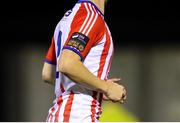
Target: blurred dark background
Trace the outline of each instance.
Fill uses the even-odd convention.
[[[163,0],[154,1],[156,0],[138,1],[114,1],[110,0],[106,6],[105,14],[105,18],[111,30],[116,44],[125,45],[143,45],[147,46],[152,45],[156,45],[171,44],[178,43],[180,38],[179,33],[179,26],[180,28],[179,20],[179,16],[178,11],[179,9],[177,1],[171,0]],[[16,5],[5,3],[7,7],[2,9],[1,24],[1,33],[6,40],[5,42],[11,44],[19,44],[28,43],[23,40],[38,40],[40,44],[47,44],[47,40],[52,36],[55,26],[64,13],[69,9],[75,4],[76,0],[62,0],[59,2],[49,2],[49,1],[41,3],[31,2],[27,1],[27,2],[16,3]]]
[[[44,57],[51,40],[55,26],[67,10],[74,6],[76,0],[61,0],[59,1],[44,1],[38,3],[34,1],[21,1],[21,3],[14,2],[6,2],[1,5],[1,21],[0,25],[1,43],[1,83],[0,87],[1,93],[1,121],[30,121],[24,112],[29,112],[29,109],[26,109],[28,102],[32,104],[28,99],[29,97],[25,94],[33,91],[33,87],[28,92],[28,88],[31,86],[24,81],[36,81],[36,79],[31,79],[37,77],[40,82],[38,82],[40,87],[35,86],[38,91],[41,86],[45,90],[49,88],[41,82],[41,78],[40,74]],[[129,1],[109,0],[105,10],[105,19],[111,31],[117,53],[122,50],[120,53],[126,53],[126,50],[137,51],[138,57],[140,61],[138,65],[138,69],[140,76],[138,80],[141,84],[137,88],[142,88],[138,92],[138,99],[139,105],[133,107],[133,98],[131,103],[127,104],[127,109],[131,110],[143,121],[167,121],[169,119],[161,119],[152,115],[153,112],[151,107],[151,103],[149,98],[151,91],[149,87],[154,88],[156,83],[150,84],[152,79],[149,72],[152,72],[151,66],[148,66],[153,57],[153,52],[157,51],[152,49],[161,49],[158,51],[174,51],[172,54],[179,52],[180,42],[180,22],[178,1],[170,0],[161,0]],[[122,68],[119,72],[123,72],[119,75],[123,75],[124,70],[126,70],[126,63],[122,63]],[[32,77],[28,74],[29,68],[36,75]],[[39,67],[38,72],[32,69],[36,64]],[[53,94],[52,87],[49,97]],[[177,84],[177,91],[174,93],[178,92],[179,84]],[[133,87],[131,81],[128,85]],[[168,63],[174,64],[170,60]],[[165,63],[165,68],[169,65]],[[175,73],[175,74],[179,72],[179,68]],[[143,83],[145,79],[148,83]],[[31,64],[27,63],[32,60]],[[40,53],[36,55],[36,51]],[[171,56],[169,52],[166,54]],[[119,62],[124,58],[120,58]],[[41,120],[35,118],[36,121]],[[173,121],[171,117],[169,121]],[[48,109],[47,104],[45,109]],[[180,54],[175,56],[177,58]],[[179,66],[175,66],[176,69]],[[169,88],[173,90],[175,88]],[[171,90],[167,91],[171,93]],[[153,99],[156,99],[155,95]],[[49,101],[49,107],[51,102]],[[158,54],[156,57],[159,58]],[[111,75],[116,75],[116,73]]]

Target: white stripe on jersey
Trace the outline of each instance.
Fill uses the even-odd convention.
[[[106,39],[106,38],[105,34],[103,38],[98,44],[98,47],[92,47],[91,50],[86,57],[85,61],[84,59],[84,64],[88,69],[88,70],[96,76],[98,75],[98,70],[100,67],[100,62],[99,64],[101,57],[104,47]],[[94,55],[97,54],[99,55]]]
[[[56,101],[56,103],[54,107],[54,110],[50,112],[51,114],[48,121],[55,121],[55,117],[58,118],[58,122],[63,122],[64,118],[64,114],[67,102],[70,96],[71,95],[65,95],[70,91],[78,92],[74,94],[74,98],[72,104],[69,120],[70,122],[73,121],[82,122],[78,120],[84,120],[88,121],[86,122],[92,121],[91,116],[92,114],[91,109],[95,109],[94,113],[100,112],[99,111],[100,107],[99,106],[98,100],[100,95],[99,92],[96,96],[96,107],[92,107],[92,101],[94,100],[92,96],[92,91],[80,86],[69,79],[62,74],[60,72],[60,77],[56,82],[55,92],[57,97],[58,97],[62,94],[62,97],[63,101],[60,108]],[[106,34],[104,34],[100,42],[95,46],[93,46],[87,55],[83,63],[88,69],[90,71],[96,76],[98,76],[98,72],[102,72],[101,77],[103,80],[106,76],[107,71],[113,48],[110,33]],[[93,27],[97,21],[99,13],[90,3],[81,3],[83,4],[78,4],[73,8],[72,12],[68,17],[64,17],[57,26],[56,30],[54,35],[55,43],[57,45],[58,34],[61,30],[63,34],[61,38],[61,50],[64,45],[68,37],[69,33],[71,30],[71,24],[73,21],[80,7],[82,7],[87,10],[87,15],[85,11],[86,16],[82,16],[85,18],[79,28],[79,32],[85,33],[85,35],[87,35],[92,32],[91,31]],[[108,53],[108,55],[103,59],[101,59],[103,51],[105,47],[106,41],[106,35],[109,35],[111,41],[107,44],[110,44],[109,49],[110,50],[106,49]],[[62,92],[60,86],[61,82],[65,88],[65,93],[61,93]],[[105,60],[105,64],[104,64],[103,69],[100,65],[102,61],[104,62],[104,60]],[[93,114],[97,117],[99,115]],[[58,47],[56,46],[56,52]],[[78,91],[74,90],[78,88]],[[59,57],[61,55],[61,51],[60,53]],[[57,114],[59,116],[54,116]],[[98,71],[98,70],[102,70],[103,71]],[[82,119],[82,118],[86,118],[87,119]],[[95,119],[94,117],[95,121],[96,123],[96,118]],[[59,58],[58,56],[57,61]],[[80,119],[79,118],[78,116],[80,116]]]
[[[89,19],[87,24],[86,25],[86,26],[82,32],[84,35],[91,22],[94,17],[94,11],[92,9],[91,5],[88,3],[87,5],[89,6],[91,14],[90,19]],[[86,7],[86,9],[87,9],[87,8]]]
[[[100,97],[101,93],[99,93],[97,94],[96,107],[95,108],[96,112],[100,112],[100,102],[99,104],[98,100]],[[95,122],[98,122],[96,121],[99,116],[100,115],[96,113],[95,115],[96,119],[95,117]]]
[[[55,103],[55,105],[49,110],[49,114],[47,120],[47,122],[51,122],[55,121],[55,115],[58,110],[59,105],[58,107],[57,103]]]
[[[62,39],[61,42],[61,50],[64,45],[66,40],[67,40],[69,33],[71,29],[70,26],[72,25],[70,25],[72,22],[76,14],[81,6],[81,4],[76,4],[76,5],[73,9],[71,15],[70,13],[69,17],[62,17],[65,19],[61,19],[61,21],[57,24],[54,34],[55,44],[56,46],[57,42],[59,31],[64,31],[62,32],[63,34],[61,38]],[[58,97],[62,94],[58,92],[61,92],[60,83],[61,85],[62,81],[61,79],[56,79],[55,93],[57,97]],[[58,55],[57,62],[60,57],[61,55],[61,52],[59,56]],[[61,76],[63,75],[59,72],[59,77],[62,78]],[[58,69],[58,64],[56,67],[57,71]],[[63,76],[65,80],[66,80],[66,77]],[[56,49],[56,54],[57,52],[57,47]],[[65,27],[67,28],[64,28]]]
[[[106,75],[108,70],[109,62],[112,62],[110,61],[112,54],[113,50],[113,46],[111,38],[110,39],[110,45],[107,57],[106,56],[106,61],[104,66],[101,78],[103,79],[107,79],[107,75]],[[109,34],[108,33],[108,35],[109,35]]]
[[[85,9],[86,7],[87,15],[84,22],[83,23],[79,31],[80,33],[84,27],[86,23],[89,18],[90,14],[90,12],[87,6],[87,3],[84,3]]]
[[[95,9],[94,6],[90,5],[94,11],[95,11],[96,15],[94,19],[87,32],[85,35],[88,35],[90,31],[94,25],[97,19],[98,15],[98,14]]]
[[[63,96],[63,101],[59,111],[58,118],[58,122],[63,122],[63,121],[64,115],[63,117],[64,113],[65,107],[67,103],[68,99],[70,95],[65,95],[67,96]],[[58,116],[53,116],[56,117]],[[59,106],[59,105],[58,104],[58,106]],[[54,120],[53,119],[53,121],[54,121]]]
[[[69,99],[70,95],[69,96],[67,95],[63,97],[63,101],[62,104],[59,105],[57,101],[53,107],[54,108],[53,112],[52,109],[49,114],[50,117],[47,120],[47,122],[64,122],[64,118],[70,115],[69,120],[69,122],[88,122],[92,121],[91,116],[93,112],[91,112],[92,106],[91,106],[93,99],[91,96],[89,96],[82,94],[74,94],[74,97],[72,101],[72,106],[70,112],[70,114],[65,114],[65,109]],[[97,111],[93,113],[99,112],[99,104],[97,100],[96,102],[96,106],[95,109]],[[96,117],[98,117],[98,115],[96,114],[93,115]],[[95,118],[94,118],[96,123],[97,119]],[[55,100],[58,101],[58,99]],[[65,115],[67,116],[64,116]]]
[[[76,114],[76,116],[81,116],[80,110],[79,107],[82,107],[81,101],[81,99],[82,101],[81,96],[77,96],[75,93],[74,97],[74,101],[73,99],[71,110],[71,114]],[[69,122],[72,122],[72,119],[74,123],[75,121],[80,119],[79,118],[72,115],[70,115]],[[78,99],[78,105],[77,103],[76,99],[77,101]],[[80,122],[80,121],[79,120],[79,122]]]
[[[110,37],[110,46],[108,54],[109,57],[110,57],[109,60],[109,62],[111,62],[111,60],[114,50],[114,46],[113,41],[111,35],[111,33],[106,23],[105,22],[106,29],[107,27],[108,34]],[[108,68],[107,67],[106,72],[105,79],[107,79],[108,73],[110,68],[109,64],[110,66],[111,63],[109,63]],[[111,56],[109,56],[110,55],[111,53]]]

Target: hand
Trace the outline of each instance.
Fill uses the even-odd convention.
[[[104,93],[103,95],[103,100],[106,101],[110,101],[110,100]]]
[[[120,81],[122,79],[116,78],[111,78],[113,79],[108,79],[107,81],[108,87],[103,99],[108,100],[108,99],[112,101],[113,102],[117,102],[124,103],[124,102],[126,99],[126,91],[124,87],[124,86],[117,84],[116,82]]]
[[[108,82],[113,82],[111,81],[115,82],[118,82],[122,79],[120,78],[114,78],[106,80]],[[103,95],[103,100],[106,101],[110,101],[110,100],[104,93]]]

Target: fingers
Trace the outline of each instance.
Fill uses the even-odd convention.
[[[110,100],[107,96],[103,94],[103,100],[107,101],[111,101]]]
[[[122,105],[124,103],[127,97],[126,92],[125,88],[124,90],[123,88],[123,93],[120,101],[119,101]]]
[[[124,100],[119,101],[122,105],[124,102]]]
[[[123,91],[121,98],[118,100],[110,100],[115,103],[117,102],[120,102],[122,105],[124,103],[127,97],[126,92],[126,90],[124,88]]]
[[[126,95],[123,94],[122,99],[119,101],[122,105],[124,103],[126,99]]]
[[[113,102],[117,102],[124,103],[124,102],[126,99],[126,90],[124,86],[117,83],[115,82],[122,80],[119,78],[114,78],[106,80],[110,82],[106,83],[108,84],[108,88],[105,94],[109,99],[110,100]],[[103,98],[106,99],[108,98]]]
[[[124,87],[123,90],[122,99],[126,99],[126,89]]]
[[[117,82],[123,79],[119,78],[113,78],[111,79],[106,80],[112,82]]]

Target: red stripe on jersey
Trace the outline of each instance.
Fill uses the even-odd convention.
[[[50,116],[51,114],[50,121],[51,123],[53,119],[52,113],[53,114],[55,110],[54,106],[51,111],[51,112]]]
[[[86,29],[84,34],[88,35],[88,33],[87,32],[91,30],[92,26],[94,26],[94,24],[97,18],[94,17],[96,17],[98,13],[97,13],[95,9],[94,11],[94,7],[91,5],[88,6],[92,9],[91,10],[94,14],[92,18],[93,18],[90,22],[89,26],[88,24],[87,27],[88,25],[87,29]]]
[[[92,5],[88,4],[89,3],[84,3],[83,5],[82,3],[79,9],[76,13],[71,24],[71,26],[69,34],[64,46],[68,46],[68,42],[70,39],[70,38],[74,32],[80,32],[84,34],[84,32],[88,32],[87,33],[86,37],[87,35],[89,38],[89,40],[85,47],[85,48],[82,52],[78,51],[76,52],[79,52],[84,59],[90,50],[92,46],[93,46],[102,39],[104,32],[105,25],[104,22],[103,18],[100,16],[99,15]]]
[[[63,92],[64,94],[65,90],[63,84],[61,82],[60,86],[62,94]]]
[[[89,15],[87,15],[87,22],[86,20],[85,25],[82,29],[82,32],[80,29],[81,33],[86,31],[84,30],[87,29],[88,24],[87,26],[87,24],[91,22],[89,22],[92,17],[92,13],[93,14],[91,10],[90,9],[89,4],[86,4],[85,2],[85,7],[88,14],[89,12]],[[85,34],[84,32],[83,34]]]
[[[100,115],[102,112],[102,108],[101,108],[103,96],[103,93],[99,93],[99,100],[100,106],[99,104],[98,112],[99,114],[97,115]],[[99,121],[99,117],[97,118]]]
[[[87,14],[85,19],[82,25],[81,26],[80,30],[78,31],[81,32],[83,32],[81,31],[85,28],[84,27],[86,24],[90,16],[90,12],[88,8],[87,9],[87,4],[85,3],[83,4],[85,11],[86,9]]]
[[[46,120],[46,122],[50,122],[52,118],[52,112],[55,110],[53,106],[50,110],[50,112]]]
[[[98,76],[100,79],[105,65],[106,60],[110,46],[110,37],[107,31],[107,28],[106,30],[106,40],[101,56],[100,61],[99,65],[100,63],[99,67],[100,66],[98,70]],[[92,111],[92,122],[94,122],[95,118],[94,120],[95,116],[94,118],[95,113],[93,111],[95,111],[95,107],[93,107],[94,103],[96,103],[97,99],[97,97],[92,97],[95,99],[92,101],[91,111]],[[102,98],[102,94],[101,94],[99,100],[100,98],[99,102],[101,107]],[[99,108],[99,112],[102,112],[100,110],[102,109]],[[97,96],[97,94],[95,95]]]
[[[105,30],[105,26],[103,25],[105,25],[104,21],[101,16],[97,16],[99,17],[96,19],[96,21],[88,35],[89,37],[93,37],[92,41],[93,39],[94,41],[94,45],[93,43],[94,47],[96,45],[101,41],[102,41],[102,40],[104,36]],[[96,29],[99,29],[96,31],[100,34],[96,35],[94,33],[94,32],[92,31]]]
[[[57,103],[58,107],[58,109],[56,113],[55,114],[55,122],[58,122],[60,109],[63,101],[62,98],[62,97],[61,95],[58,99]]]
[[[69,121],[71,110],[72,105],[74,97],[74,93],[71,91],[70,95],[67,102],[65,106],[64,115],[63,113],[64,117],[63,122],[69,122]]]
[[[65,44],[65,47],[70,39],[71,35],[75,32],[79,32],[79,31],[81,27],[82,26],[76,26],[79,25],[83,25],[83,23],[85,20],[87,15],[87,11],[85,10],[83,9],[85,9],[85,5],[83,4],[82,3],[79,9],[73,19],[72,23],[71,24],[71,28],[69,29],[71,29],[68,35],[68,37]]]
[[[105,79],[107,79],[108,73],[110,69],[110,66],[112,62],[112,58],[114,53],[114,50],[113,50],[113,52],[110,58],[110,61],[109,61],[108,67],[106,72]],[[114,48],[113,48],[114,49]]]
[[[104,20],[102,20],[101,16],[98,16],[89,33],[88,36],[90,39],[90,40],[86,46],[86,47],[82,53],[81,53],[84,58],[88,53],[92,46],[94,46],[98,44],[98,42],[102,40],[104,35],[104,31],[105,33],[104,28],[105,28],[104,24]]]
[[[91,111],[92,115],[91,116],[92,122],[95,122],[95,117],[96,111],[95,107],[96,109],[97,99],[97,92],[95,91],[93,91],[93,100],[91,106]]]
[[[55,46],[54,37],[53,37],[51,42],[51,46],[50,46],[46,55],[46,60],[52,63],[56,64],[56,59]]]
[[[110,46],[110,37],[107,31],[107,28],[106,30],[106,40],[102,54],[100,60],[100,67],[98,71],[98,77],[101,77],[104,67],[106,61],[106,57],[107,57]]]

